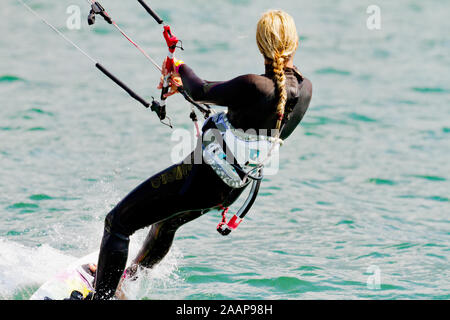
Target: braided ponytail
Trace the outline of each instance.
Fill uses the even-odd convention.
[[[298,45],[298,35],[296,29],[295,23],[292,17],[286,13],[280,10],[270,10],[263,14],[258,23],[256,37],[258,48],[266,60],[272,62],[275,83],[279,99],[277,106],[277,118],[276,129],[280,131],[282,122],[285,112],[285,108],[287,100],[286,79],[284,68],[287,61],[294,53],[297,49]]]
[[[284,58],[279,56],[274,59],[272,64],[274,73],[277,90],[279,96],[279,100],[277,106],[277,117],[276,130],[280,130],[281,128],[282,121],[284,117],[285,107],[287,101],[286,78],[284,70],[284,66],[285,60]]]

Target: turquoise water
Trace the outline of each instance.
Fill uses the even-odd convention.
[[[125,288],[131,299],[450,299],[450,73],[449,4],[443,1],[375,1],[381,10],[381,30],[368,30],[366,9],[373,1],[320,1],[278,1],[276,6],[289,12],[295,18],[302,42],[294,62],[314,85],[313,101],[301,125],[282,148],[280,173],[267,178],[249,217],[226,239],[214,231],[221,214],[211,212],[179,230],[173,248],[161,264]],[[13,0],[0,4],[1,53],[0,70],[0,293],[1,299],[27,299],[40,285],[73,260],[99,248],[105,214],[136,185],[171,163],[170,155],[176,142],[171,140],[171,131],[101,74],[84,57]],[[272,1],[196,1],[150,2],[183,41],[185,50],[177,55],[193,67],[201,77],[211,80],[224,80],[243,73],[263,73],[262,60],[254,42],[255,25],[260,13],[274,6]],[[84,22],[89,9],[86,1],[33,1],[27,3],[144,97],[158,96],[156,88],[159,76],[145,58],[100,18],[92,29]],[[101,1],[117,22],[159,62],[165,53],[160,29],[134,1]],[[188,105],[179,95],[169,99],[168,112],[177,128],[192,130]],[[81,30],[67,30],[68,5],[79,4],[83,17]],[[141,230],[132,237],[131,252],[137,251],[148,230]]]

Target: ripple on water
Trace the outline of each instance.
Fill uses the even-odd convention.
[[[412,91],[424,94],[428,94],[443,93],[450,93],[450,90],[440,87],[412,87],[411,89]]]
[[[378,185],[390,185],[392,186],[398,184],[394,181],[389,179],[375,178],[371,178],[367,180],[367,182],[372,183]]]
[[[36,195],[32,195],[28,198],[31,200],[38,201],[46,200],[50,200],[54,199],[54,198],[45,194],[34,194]]]
[[[266,287],[271,291],[287,293],[299,293],[314,292],[330,290],[338,290],[337,288],[318,284],[313,282],[299,279],[297,277],[287,276],[283,276],[275,278],[271,278],[249,279],[242,282],[255,287]]]
[[[366,122],[377,122],[377,120],[373,118],[369,117],[368,116],[357,113],[349,113],[348,116],[349,118],[357,121]]]
[[[217,274],[203,274],[190,275],[185,278],[186,282],[195,284],[206,283],[221,282],[230,283],[233,281],[231,276],[228,274],[219,274],[215,273]]]
[[[322,268],[316,266],[304,265],[305,266],[301,266],[293,270],[298,271],[311,271],[322,270]]]
[[[450,202],[450,199],[447,197],[437,195],[433,196],[411,195],[413,194],[403,194],[405,195],[400,195],[396,196],[396,198],[405,199],[420,199],[433,201],[442,202]]]
[[[391,245],[385,246],[385,248],[391,248],[399,250],[403,250],[418,246],[418,244],[411,243],[407,242],[403,243],[402,243]]]
[[[17,203],[15,203],[7,207],[7,209],[35,209],[39,208],[39,205],[33,203],[19,202]]]
[[[52,116],[54,116],[54,113],[47,111],[43,110],[43,109],[35,107],[36,108],[32,108],[28,110],[27,109],[27,113],[36,114]]]
[[[430,175],[408,175],[411,177],[422,179],[430,181],[446,181],[447,179],[443,177]]]
[[[361,255],[355,258],[355,260],[357,260],[367,258],[380,258],[391,257],[391,255],[390,254],[382,253],[375,251],[374,251],[364,255]]]
[[[350,76],[351,74],[351,72],[347,70],[334,68],[335,67],[327,67],[325,68],[318,69],[314,72],[317,74],[324,75],[335,75],[346,76]]]
[[[32,127],[28,129],[26,130],[28,131],[32,131],[30,132],[39,131],[44,131],[48,130],[44,127]]]
[[[26,79],[17,76],[11,75],[4,75],[0,76],[0,83],[5,83],[20,82],[24,82],[25,80]]]
[[[348,227],[349,228],[353,229],[355,228],[354,223],[354,221],[352,220],[342,220],[335,224],[336,226],[340,225],[344,225]]]

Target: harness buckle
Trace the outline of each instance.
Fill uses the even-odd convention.
[[[224,208],[223,212],[222,213],[222,221],[218,224],[217,229],[217,230],[221,235],[225,236],[231,233],[231,231],[235,230],[239,225],[242,221],[243,220],[236,215],[236,213],[227,223],[226,214],[228,212],[229,208]]]

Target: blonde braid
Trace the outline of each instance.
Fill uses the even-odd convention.
[[[286,63],[293,55],[297,49],[298,45],[298,36],[293,18],[285,12],[278,10],[269,10],[262,15],[257,25],[256,39],[259,50],[263,55],[266,61],[271,61],[273,69],[279,100],[277,104],[277,119],[276,128],[278,132],[281,129],[282,121],[284,117],[287,99],[286,80],[284,69]]]
[[[279,97],[279,100],[277,106],[277,117],[276,130],[280,131],[281,127],[282,121],[284,117],[285,107],[287,101],[286,78],[284,70],[284,66],[285,60],[283,57],[279,56],[274,59],[272,64],[275,77],[276,85]]]

